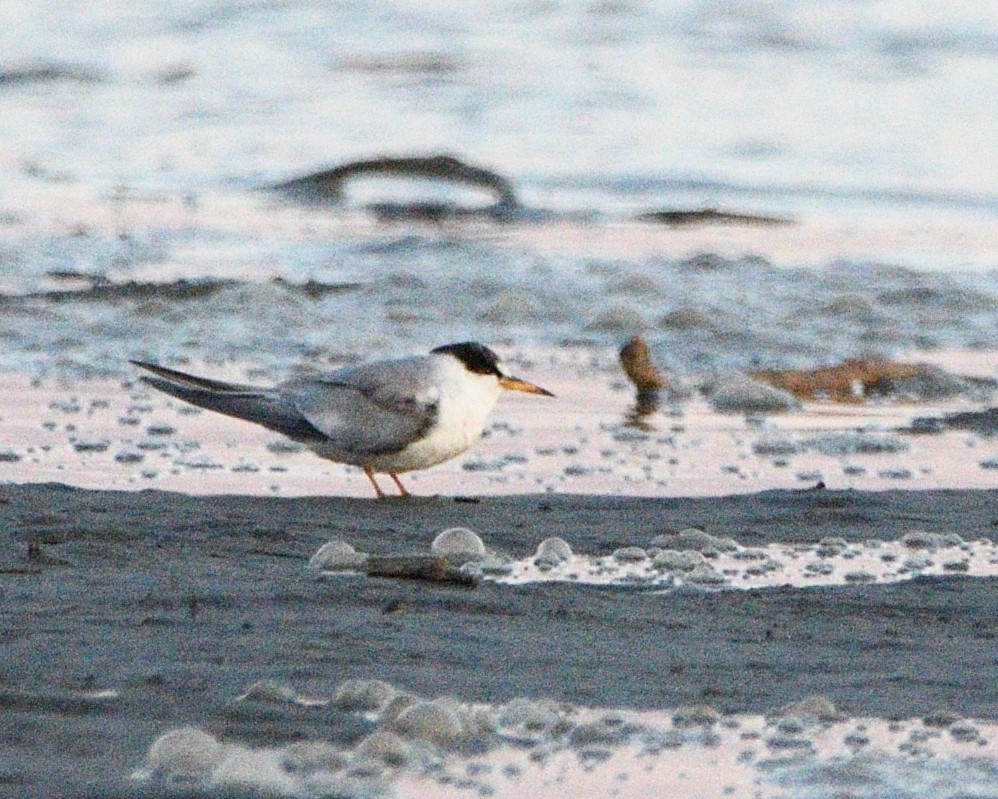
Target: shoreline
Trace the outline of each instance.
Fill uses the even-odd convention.
[[[14,731],[11,768],[25,795],[106,795],[140,764],[152,740],[169,728],[191,724],[256,746],[303,738],[345,743],[358,734],[351,719],[289,710],[245,714],[232,702],[257,680],[275,680],[305,694],[325,694],[347,678],[377,678],[427,697],[452,695],[463,701],[501,702],[523,695],[594,706],[652,710],[706,703],[723,712],[763,712],[820,693],[845,713],[891,719],[918,716],[943,708],[971,718],[998,720],[998,662],[993,658],[998,578],[921,578],[890,585],[659,594],[626,588],[600,589],[557,582],[514,588],[486,582],[473,590],[399,580],[347,576],[318,580],[305,569],[309,557],[325,542],[339,537],[372,552],[425,552],[436,532],[458,524],[475,529],[492,548],[525,555],[547,536],[561,535],[581,552],[646,543],[656,533],[694,525],[748,544],[766,540],[815,541],[832,534],[853,541],[919,529],[995,539],[998,491],[775,491],[721,498],[666,498],[516,495],[472,498],[422,498],[407,502],[315,497],[194,496],[158,491],[94,491],[38,484],[0,486],[0,525],[6,530],[0,571],[9,621],[2,643],[4,670],[0,698]],[[108,700],[80,702],[81,692],[116,691]],[[26,556],[29,542],[40,544],[40,558],[31,563]]]

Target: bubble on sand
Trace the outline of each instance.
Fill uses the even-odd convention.
[[[435,758],[432,751],[406,740],[396,733],[385,730],[378,730],[361,741],[353,751],[354,758],[361,761],[366,760],[372,760],[392,768],[404,768],[416,762],[424,762]]]
[[[291,704],[306,707],[320,707],[326,705],[330,702],[326,699],[307,697],[300,694],[290,687],[271,679],[265,679],[254,682],[245,693],[237,697],[235,701],[251,701],[280,704]]]
[[[569,736],[569,743],[574,747],[588,747],[596,745],[613,745],[618,746],[625,743],[635,734],[641,731],[643,727],[628,721],[625,717],[616,713],[607,713],[594,720],[578,724],[571,732]]]
[[[563,539],[559,537],[551,537],[542,541],[538,546],[533,559],[536,565],[541,566],[556,566],[565,562],[571,559],[573,555],[570,545]]]
[[[962,720],[962,716],[950,710],[943,708],[928,712],[921,720],[926,727],[939,728],[946,728]]]
[[[655,569],[679,572],[688,572],[698,567],[707,565],[706,559],[702,553],[694,550],[684,550],[662,549],[652,559],[652,565]]]
[[[683,706],[675,710],[672,719],[673,725],[678,728],[699,727],[710,727],[720,722],[723,717],[719,711],[708,705],[700,704],[696,705]]]
[[[397,691],[392,698],[381,708],[379,715],[379,720],[381,724],[386,724],[399,716],[405,710],[420,701],[419,697],[410,693],[393,689]]]
[[[458,703],[438,700],[431,702],[418,702],[407,708],[389,724],[389,730],[405,738],[424,741],[432,744],[443,750],[455,750],[467,741],[467,734]]]
[[[637,563],[648,559],[648,553],[642,548],[634,546],[617,548],[612,554],[613,559],[621,563]]]
[[[318,772],[330,772],[339,771],[345,768],[349,762],[345,753],[328,743],[320,741],[299,741],[286,746],[283,751],[282,766],[285,771],[293,774],[306,775]]]
[[[257,794],[289,795],[294,789],[294,781],[290,774],[283,768],[283,758],[280,750],[255,750],[238,746],[229,746],[226,750],[226,756],[211,774],[210,781],[213,786],[224,786],[227,790],[244,788]]]
[[[497,733],[500,737],[516,742],[533,744],[564,733],[570,728],[565,707],[552,700],[534,700],[526,698],[516,698],[500,708],[497,717]]]
[[[323,545],[311,558],[307,567],[309,571],[351,571],[361,568],[368,558],[368,554],[359,552],[350,544],[338,539]]]
[[[692,585],[707,586],[719,586],[728,583],[728,578],[716,570],[710,564],[704,564],[691,570],[683,575],[683,580],[687,583]]]
[[[714,536],[696,528],[686,528],[675,534],[662,534],[654,537],[651,542],[652,546],[662,547],[663,549],[684,550],[694,550],[702,553],[709,557],[711,553],[730,552],[738,549],[738,544],[733,539]]]
[[[809,722],[813,721],[825,723],[837,722],[842,720],[846,717],[837,709],[832,701],[823,695],[814,695],[787,704],[772,712],[771,716],[776,718],[791,717],[801,718]]]
[[[197,781],[206,779],[225,756],[226,747],[210,734],[194,727],[184,727],[167,732],[154,741],[150,748],[147,758],[147,763],[153,775],[161,779],[184,781]]]
[[[445,557],[449,560],[456,563],[463,563],[484,558],[487,554],[485,545],[481,538],[472,530],[461,527],[455,527],[443,531],[436,536],[431,545],[431,553]]]
[[[942,534],[919,531],[914,531],[904,535],[900,540],[903,545],[910,549],[925,549],[932,550],[952,546],[958,546],[964,542],[958,535],[955,539]]]
[[[799,409],[802,405],[800,401],[790,393],[752,379],[742,373],[732,373],[721,378],[710,387],[709,398],[711,406],[720,413],[780,413]]]
[[[849,550],[849,543],[844,538],[838,537],[824,537],[818,544],[814,553],[820,557],[833,557],[842,555]]]
[[[335,690],[332,701],[332,706],[345,711],[380,711],[387,706],[396,696],[398,692],[392,684],[382,680],[374,679],[350,679],[341,683]]]

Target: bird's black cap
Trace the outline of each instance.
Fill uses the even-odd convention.
[[[499,357],[493,350],[477,342],[462,342],[438,347],[432,350],[432,354],[448,354],[460,360],[471,373],[486,375],[494,375],[498,377],[505,377],[504,373],[499,368]]]

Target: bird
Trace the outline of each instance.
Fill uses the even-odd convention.
[[[458,456],[480,439],[489,415],[504,390],[550,397],[555,396],[544,388],[511,375],[495,351],[478,342],[463,342],[438,346],[426,355],[367,362],[322,373],[290,379],[271,387],[237,384],[196,376],[137,359],[129,362],[147,372],[140,380],[156,389],[195,406],[257,424],[299,442],[321,458],[362,468],[379,499],[387,496],[376,480],[375,473],[387,473],[403,497],[411,496],[398,476],[402,473],[424,469]]]

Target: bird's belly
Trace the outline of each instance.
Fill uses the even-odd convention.
[[[474,444],[481,435],[481,427],[477,430],[455,429],[445,429],[438,427],[433,430],[425,437],[411,444],[399,451],[375,456],[369,459],[368,463],[375,471],[394,472],[406,472],[430,467],[457,456]]]

